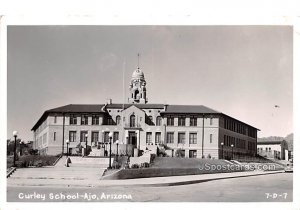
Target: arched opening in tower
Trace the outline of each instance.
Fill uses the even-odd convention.
[[[133,113],[130,117],[130,127],[135,127],[135,116]]]
[[[137,90],[135,90],[134,97],[137,101],[138,100],[140,99],[139,91]]]

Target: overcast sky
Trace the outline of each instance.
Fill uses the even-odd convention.
[[[8,138],[10,138],[13,130],[19,130],[19,136],[25,140],[32,140],[32,134],[30,130],[45,110],[68,104],[104,104],[107,98],[112,98],[113,102],[123,103],[123,90],[122,73],[125,69],[125,81],[126,99],[129,93],[128,89],[131,76],[137,65],[137,53],[141,53],[140,66],[145,75],[147,83],[147,96],[150,103],[187,104],[204,105],[222,112],[260,129],[259,137],[275,135],[285,136],[293,131],[293,101],[292,48],[293,44],[292,35],[292,27],[286,26],[8,26],[8,125]]]

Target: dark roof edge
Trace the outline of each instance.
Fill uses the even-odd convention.
[[[46,110],[35,124],[32,128],[31,131],[36,130],[39,125],[43,122],[46,117],[48,117],[49,114],[56,113],[62,114],[67,113],[84,113],[84,112],[68,111],[58,111],[54,109],[57,109],[62,108],[67,106],[76,105],[88,105],[86,104],[66,104],[68,105],[58,107],[56,108]],[[103,107],[105,105],[103,104],[87,104],[90,105],[98,105]],[[99,112],[102,113],[103,113],[103,111]],[[92,113],[94,112],[89,112]]]
[[[33,131],[37,129],[37,128],[41,123],[42,121],[43,123],[43,119],[47,117],[49,113],[46,111],[45,111],[39,119],[32,128],[31,131]]]
[[[222,115],[228,117],[237,121],[241,123],[251,127],[259,131],[261,130],[251,125],[237,119],[221,112],[214,113],[216,112],[208,113],[190,113],[186,112],[186,113],[181,112],[183,113],[173,112],[175,113],[169,112],[161,112],[161,114],[167,115],[172,114],[179,115],[177,114],[182,114],[197,115]]]
[[[261,131],[261,130],[253,126],[242,121],[238,120],[235,118],[223,113],[220,113],[225,116],[233,119],[239,122],[249,126],[259,131]]]
[[[104,104],[69,104],[67,105],[51,109],[45,111],[41,117],[39,119],[36,124],[32,127],[31,131],[36,130],[36,129],[50,113],[62,113],[60,114],[67,113],[78,113],[80,112],[64,111],[55,111],[55,109],[56,109],[72,105],[95,105],[104,106]],[[227,117],[231,118],[237,121],[253,128],[259,131],[261,130],[257,128],[239,120],[238,120],[235,118],[223,113],[202,105],[203,106],[210,109],[216,112],[208,113],[190,113],[186,112],[181,114],[195,114],[194,115],[198,114],[213,115],[211,114],[219,115],[223,115]],[[161,114],[179,114],[181,113],[173,113],[169,112],[165,113],[166,112],[161,112]],[[136,104],[128,104],[127,102],[127,105],[129,105],[126,109]],[[162,104],[155,104],[158,105],[164,105]],[[110,105],[109,103],[108,106]],[[182,105],[177,105],[180,106]],[[194,105],[189,105],[192,106]],[[114,105],[113,103],[112,105]],[[145,105],[147,105],[146,103]],[[183,106],[185,106],[184,104]],[[187,106],[189,106],[188,104]]]
[[[288,142],[284,139],[280,140],[259,140],[258,139],[257,144],[280,144],[284,142],[285,143],[286,143]]]

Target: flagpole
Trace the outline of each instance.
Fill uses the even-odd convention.
[[[123,66],[123,110],[124,110],[125,96],[125,66],[126,64],[124,59]]]
[[[122,119],[123,130],[122,128],[123,132],[122,138],[123,138],[122,142],[126,144],[127,144],[126,140],[126,138],[124,142],[125,135],[125,131],[124,129],[125,125],[124,122],[125,124],[124,119],[124,114],[125,104],[124,106],[125,100],[125,69],[126,63],[124,59],[123,66],[123,70],[122,68],[123,74],[123,98],[122,102],[123,100],[122,109],[122,117],[121,121]]]

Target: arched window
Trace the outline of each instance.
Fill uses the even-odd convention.
[[[148,123],[146,124],[151,125],[153,124],[153,118],[154,117],[150,116],[148,118]]]
[[[116,116],[116,124],[119,125],[120,123],[121,118],[118,114],[118,116]]]
[[[130,127],[135,127],[135,116],[133,113],[130,117]]]
[[[161,126],[161,123],[162,119],[159,115],[156,119],[156,126]]]

